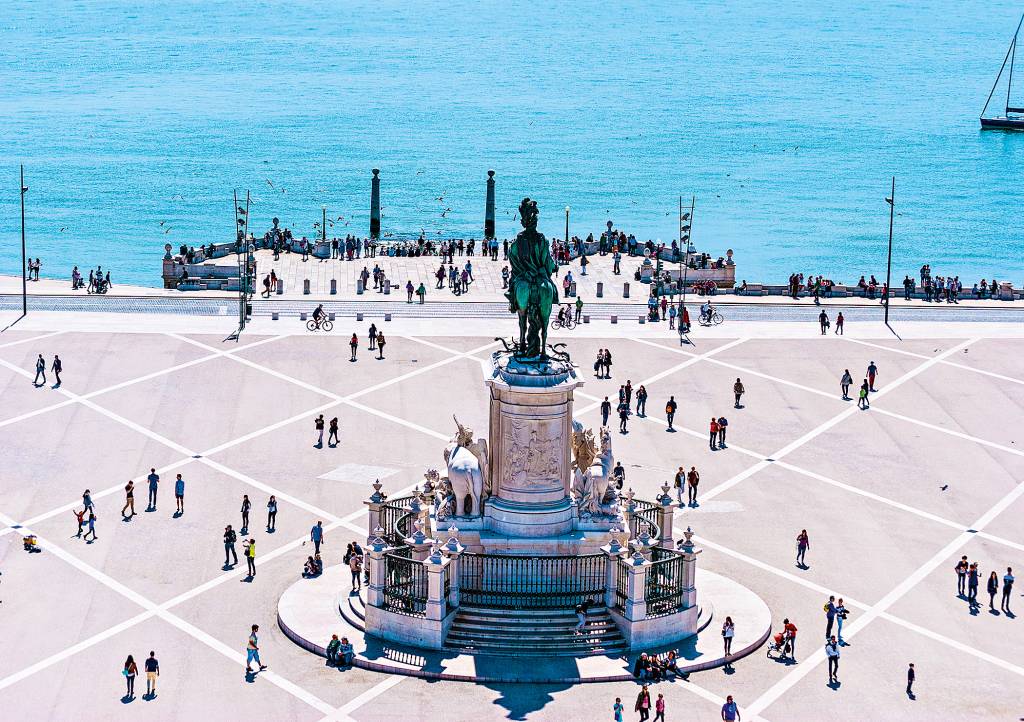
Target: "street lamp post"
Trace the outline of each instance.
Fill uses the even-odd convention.
[[[567,205],[565,208],[566,219],[565,232],[565,241],[567,251],[569,248],[569,222],[570,206]]]
[[[325,203],[322,207],[322,237],[324,242],[326,243],[326,207]]]
[[[887,265],[886,288],[884,319],[886,325],[889,325],[889,300],[892,291],[891,286],[891,269],[892,253],[893,233],[895,186],[895,176],[893,176],[891,196],[885,199],[890,207],[890,218]]]
[[[24,182],[24,167],[22,163],[20,170],[20,191],[21,213],[21,242],[22,264],[23,298],[23,316],[27,314],[27,269],[26,246],[25,223],[25,195],[28,189]]]

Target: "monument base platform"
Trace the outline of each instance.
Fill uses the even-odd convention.
[[[569,533],[573,528],[575,513],[574,508],[567,497],[561,500],[547,504],[523,503],[497,498],[490,499],[485,507],[485,516],[488,528],[493,534],[524,538],[555,537]]]
[[[755,652],[768,639],[771,629],[771,613],[760,597],[745,587],[725,577],[698,568],[697,579],[701,602],[697,634],[671,646],[636,651],[627,656],[593,656],[580,658],[548,655],[536,657],[465,654],[454,651],[430,650],[387,642],[366,634],[360,627],[358,612],[363,607],[348,593],[350,573],[346,567],[335,566],[316,579],[300,579],[287,589],[279,601],[278,622],[281,629],[292,641],[314,654],[325,657],[325,648],[332,634],[348,637],[356,653],[354,666],[368,670],[431,679],[485,683],[524,683],[563,684],[634,681],[632,666],[640,652],[657,653],[677,652],[680,670],[685,674],[722,666],[726,663],[720,632],[720,622],[728,615],[737,621],[733,650],[727,661],[733,663]]]

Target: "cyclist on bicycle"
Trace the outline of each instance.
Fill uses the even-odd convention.
[[[700,314],[700,320],[705,323],[710,322],[713,314],[713,310],[712,305],[710,301],[706,301],[701,307]]]
[[[560,326],[564,325],[566,318],[566,308],[560,305],[558,311],[556,324]]]
[[[322,303],[317,306],[312,315],[314,321],[316,326],[318,327],[320,326],[325,315],[323,308]]]

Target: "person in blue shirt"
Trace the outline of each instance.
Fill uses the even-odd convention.
[[[185,483],[180,473],[176,475],[175,488],[175,495],[177,510],[176,508],[178,514],[183,514],[183,503],[185,487]]]
[[[740,722],[741,718],[738,708],[731,695],[729,695],[721,710],[721,719],[727,722]]]
[[[310,539],[314,544],[315,550],[315,554],[319,554],[320,546],[323,541],[323,532],[322,521],[317,521],[316,525],[312,527]]]
[[[151,468],[151,472],[147,478],[149,485],[149,497],[148,510],[156,511],[156,503],[159,480],[159,475],[155,473],[155,468]]]

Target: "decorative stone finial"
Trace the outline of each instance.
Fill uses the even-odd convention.
[[[435,542],[431,548],[431,552],[427,560],[429,563],[437,565],[441,564],[443,561],[443,557],[441,553],[441,549],[439,545]]]
[[[423,526],[421,521],[418,518],[414,523],[414,528],[415,530],[411,538],[414,544],[421,545],[427,541],[427,537],[423,530]]]
[[[685,544],[692,546],[692,537],[694,533],[689,525],[683,533],[685,538]]]
[[[378,552],[382,552],[387,548],[387,544],[383,538],[385,531],[382,526],[378,526],[373,530],[374,536],[370,541],[370,546],[373,551]]]
[[[373,494],[370,497],[369,501],[375,503],[381,503],[385,498],[381,493],[382,484],[379,479],[376,479],[372,486],[374,490]]]
[[[636,550],[633,555],[631,559],[631,564],[634,566],[641,566],[646,563],[646,560],[642,553],[638,550]]]
[[[666,480],[661,487],[662,493],[658,499],[660,503],[664,506],[668,506],[672,504],[672,499],[669,493],[669,484]]]
[[[460,543],[458,537],[459,529],[453,525],[448,528],[449,537],[445,545],[445,549],[450,553],[459,553],[465,549]]]

